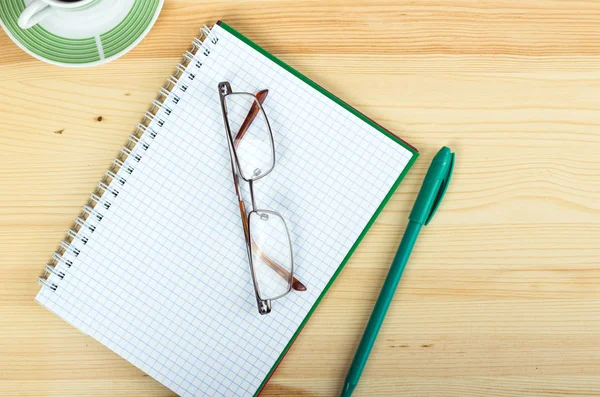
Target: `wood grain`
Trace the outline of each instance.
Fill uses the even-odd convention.
[[[600,3],[591,1],[338,1],[211,1],[169,0],[151,34],[129,54],[111,64],[89,69],[69,70],[41,63],[24,53],[0,32],[0,281],[0,392],[12,396],[168,396],[172,393],[97,342],[79,332],[35,303],[38,275],[98,181],[201,26],[222,19],[419,148],[422,155],[297,340],[262,395],[336,396],[407,221],[407,216],[431,157],[444,143],[457,151],[457,166],[449,194],[433,223],[422,234],[356,395],[447,396],[600,396]]]

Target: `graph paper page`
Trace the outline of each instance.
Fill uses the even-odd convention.
[[[88,222],[96,229],[82,228],[56,269],[65,272],[64,278],[50,277],[58,289],[41,288],[36,300],[83,332],[90,335],[181,396],[255,394],[414,154],[219,25],[212,30],[216,44],[207,39],[142,137],[147,149],[138,144],[109,187],[119,195],[107,192],[101,197],[111,208],[98,205]],[[277,161],[273,172],[255,184],[257,206],[280,212],[287,222],[293,246],[296,276],[307,285],[307,292],[294,292],[274,302],[271,314],[258,315],[233,182],[217,87],[220,81],[229,81],[234,91],[256,92],[266,88],[270,92],[263,105],[273,130]]]

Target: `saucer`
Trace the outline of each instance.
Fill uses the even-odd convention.
[[[0,0],[0,24],[11,39],[25,51],[36,58],[55,65],[71,67],[85,67],[103,64],[118,58],[134,48],[147,34],[154,24],[163,5],[164,0],[96,0],[81,9],[54,9],[53,13],[38,24],[26,30],[21,29],[17,22],[21,13],[31,1],[15,0]]]

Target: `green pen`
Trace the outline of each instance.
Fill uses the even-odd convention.
[[[342,390],[341,397],[347,397],[351,396],[358,383],[397,287],[421,228],[424,225],[428,225],[439,206],[445,194],[451,178],[454,165],[455,155],[448,147],[443,147],[435,156],[429,168],[409,217],[409,222],[372,313],[349,370]]]

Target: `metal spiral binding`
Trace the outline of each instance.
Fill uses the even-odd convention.
[[[165,86],[159,89],[157,98],[138,124],[134,133],[130,135],[127,143],[122,148],[103,178],[97,186],[66,236],[45,267],[43,276],[38,278],[38,283],[42,286],[54,291],[58,290],[59,282],[67,275],[66,271],[74,264],[73,259],[81,254],[81,249],[89,242],[104,216],[105,211],[108,211],[122,189],[126,186],[127,178],[135,172],[135,164],[140,162],[153,141],[159,136],[161,128],[184,94],[189,87],[189,81],[193,81],[200,72],[205,58],[209,56],[212,49],[217,43],[218,39],[206,25],[201,30],[199,36],[193,40],[191,49],[184,54],[181,61],[177,64],[175,73],[169,77]],[[131,157],[136,163],[126,161]]]

